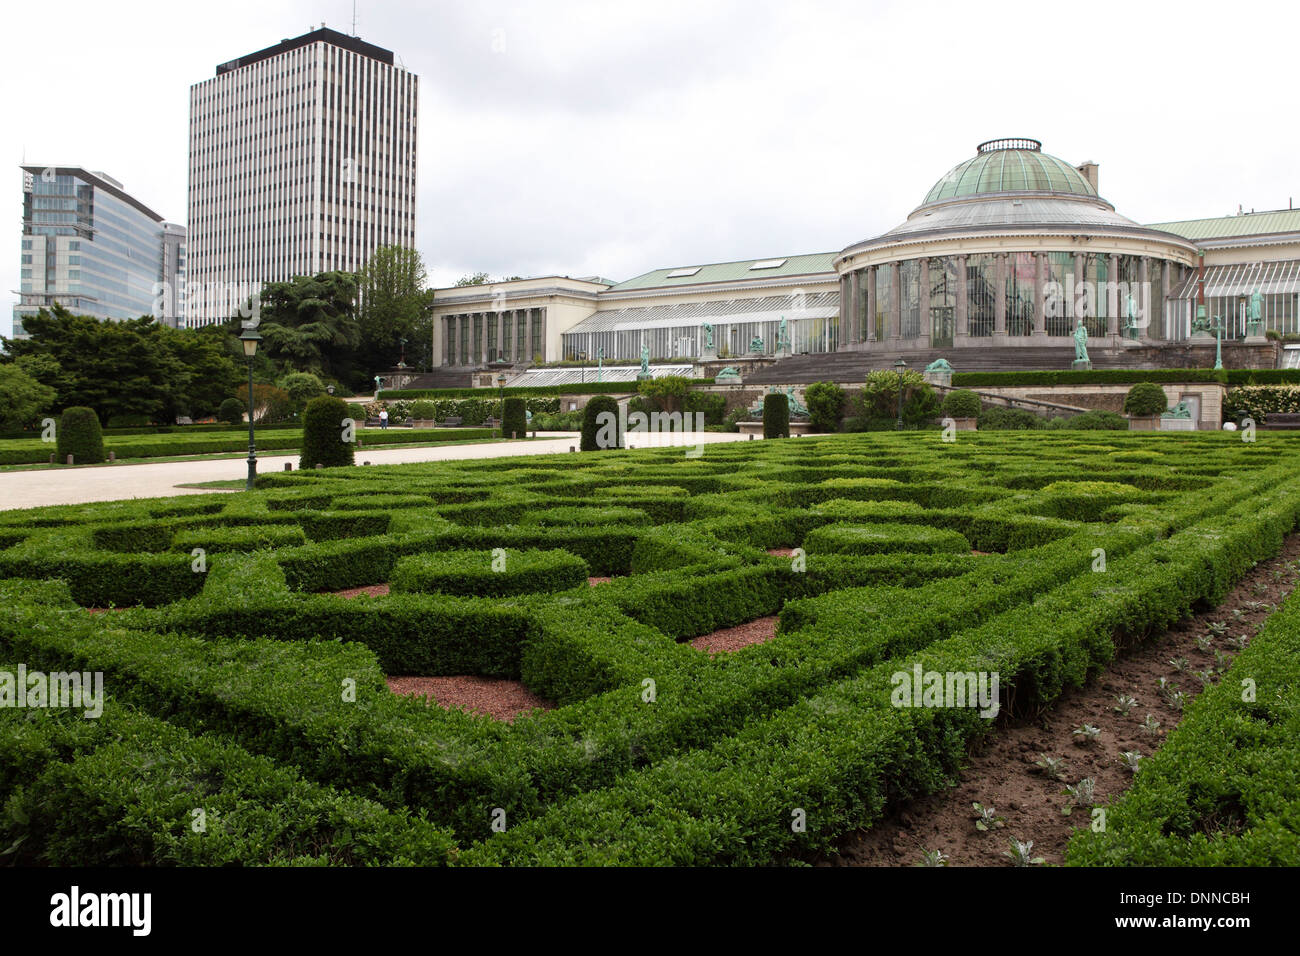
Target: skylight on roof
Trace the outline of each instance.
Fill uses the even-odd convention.
[[[673,270],[668,273],[666,277],[670,278],[685,277],[692,276],[699,272],[701,267],[692,267],[688,268],[682,268]]]
[[[753,263],[750,267],[751,271],[755,270],[775,268],[782,266],[788,261],[782,257],[781,259],[771,259],[759,260]]]

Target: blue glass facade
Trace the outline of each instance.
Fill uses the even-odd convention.
[[[183,285],[183,244],[179,257],[174,252],[176,226],[170,226],[174,251],[169,255],[164,245],[164,220],[100,175],[73,168],[38,169],[25,166],[20,304],[14,307],[14,335],[23,335],[22,317],[58,302],[72,311],[103,319],[120,320],[160,313],[156,306],[163,288],[176,289]]]

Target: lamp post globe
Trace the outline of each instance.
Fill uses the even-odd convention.
[[[239,337],[248,366],[248,418],[249,440],[248,469],[246,484],[246,490],[253,490],[256,473],[256,461],[254,419],[253,366],[257,349],[262,337],[251,327],[246,327]]]

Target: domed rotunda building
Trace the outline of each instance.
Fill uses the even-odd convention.
[[[976,155],[944,174],[902,225],[844,249],[834,260],[841,291],[841,349],[899,351],[966,348],[1067,346],[1080,319],[1087,329],[1087,346],[1105,349],[1157,344],[1166,337],[1168,299],[1197,261],[1197,246],[1177,235],[1141,225],[1125,217],[1098,194],[1096,164],[1073,165],[1043,152],[1038,140],[1000,139],[979,144]]]

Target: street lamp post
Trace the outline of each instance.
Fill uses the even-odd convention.
[[[239,336],[248,365],[248,417],[249,439],[248,470],[245,490],[253,491],[256,474],[256,459],[254,425],[253,362],[261,337],[253,328],[246,328],[243,333]]]
[[[497,382],[499,389],[500,412],[498,422],[501,429],[501,434],[504,438],[504,388],[507,380],[504,372],[498,374]]]
[[[899,376],[899,385],[898,406],[896,426],[896,430],[900,431],[904,429],[903,412],[903,389],[904,374],[907,369],[907,364],[904,360],[900,359],[893,365]]]

